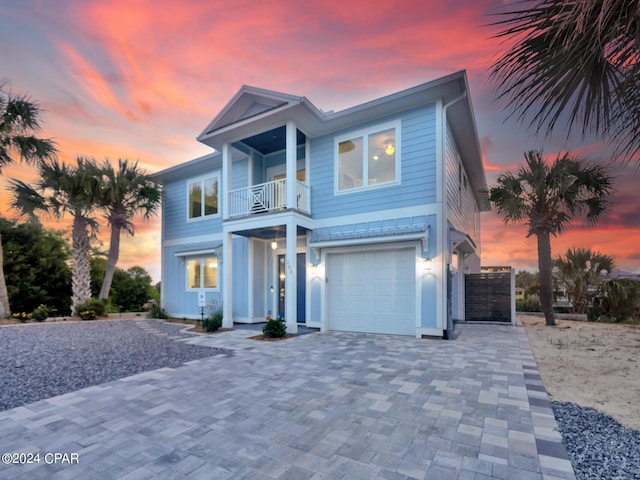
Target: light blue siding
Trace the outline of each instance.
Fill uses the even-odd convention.
[[[249,187],[249,162],[248,158],[242,158],[244,159],[233,161],[232,164],[232,183],[231,190],[239,189]]]
[[[164,240],[171,240],[209,234],[222,231],[222,225],[221,214],[196,220],[188,220],[187,216],[188,200],[187,191],[188,179],[183,179],[172,182],[167,182],[163,188],[164,193],[162,213],[163,221],[163,232]]]
[[[311,140],[311,168],[310,176],[313,180],[311,187],[312,214],[314,218],[326,218],[334,216],[368,212],[423,204],[435,202],[436,194],[436,147],[435,124],[435,104],[403,113],[400,117],[401,121],[401,184],[375,188],[355,193],[343,193],[336,195],[334,183],[335,165],[335,137],[350,132],[342,131]],[[358,127],[358,129],[370,127],[397,119],[387,118]]]
[[[193,318],[200,318],[201,309],[198,305],[198,292],[187,290],[186,260],[190,257],[176,256],[177,252],[184,252],[188,250],[196,251],[215,247],[220,242],[214,242],[207,244],[198,244],[163,247],[163,265],[162,288],[165,295],[162,299],[163,305],[170,316]],[[218,291],[206,291],[207,308],[205,310],[205,315],[222,306],[222,288]],[[219,272],[219,284],[221,279],[221,272]]]

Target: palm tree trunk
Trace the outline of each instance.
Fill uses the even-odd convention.
[[[99,299],[107,299],[109,295],[117,261],[119,257],[119,247],[120,243],[121,229],[118,225],[112,224],[111,229],[110,245],[106,268],[101,290],[99,295]]]
[[[90,274],[90,243],[87,229],[88,227],[86,219],[80,215],[76,215],[73,222],[72,239],[72,295],[71,304],[72,314],[77,314],[76,310],[78,306],[87,302],[91,297]]]
[[[540,288],[540,299],[545,317],[546,326],[556,326],[553,310],[553,302],[552,263],[550,237],[550,233],[541,233],[536,235],[538,243],[538,260]]]
[[[0,318],[8,318],[10,315],[10,308],[6,283],[4,272],[3,267],[4,269],[3,255],[2,238],[0,234]]]

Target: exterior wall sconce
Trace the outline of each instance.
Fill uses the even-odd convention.
[[[423,261],[423,267],[424,271],[428,273],[431,272],[432,268],[432,259],[430,258],[425,258]]]
[[[311,269],[311,275],[315,277],[316,276],[318,275],[318,265],[316,264],[312,264]]]

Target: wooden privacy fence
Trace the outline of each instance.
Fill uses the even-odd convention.
[[[504,272],[484,272],[476,274],[467,274],[465,277],[465,321],[486,321],[511,323],[513,314],[512,305],[512,271]]]

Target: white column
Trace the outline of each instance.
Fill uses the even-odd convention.
[[[227,219],[230,211],[229,206],[229,193],[231,189],[232,182],[231,175],[232,168],[231,167],[231,148],[229,144],[225,142],[222,149],[222,175],[220,189],[221,194],[222,212],[223,219]]]
[[[233,279],[232,274],[232,233],[228,232],[223,234],[223,251],[222,274],[223,304],[223,328],[233,328],[233,324],[232,283]]]
[[[295,123],[289,121],[286,125],[286,191],[287,207],[288,209],[297,208],[296,193],[296,180],[297,162],[296,141],[297,131]]]
[[[286,245],[285,268],[285,316],[287,333],[297,333],[297,260],[296,247],[297,241],[296,237],[297,233],[297,228],[295,222],[290,220],[286,226]]]

